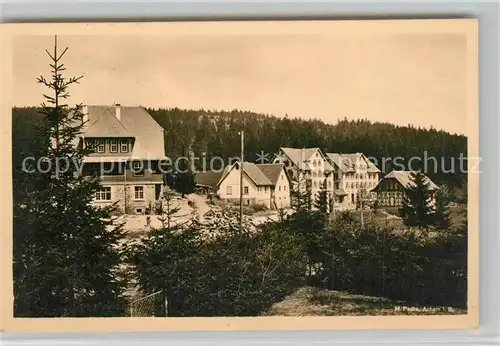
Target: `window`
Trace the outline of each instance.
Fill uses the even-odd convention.
[[[332,183],[330,180],[328,183],[328,187],[331,188],[332,184]]]
[[[249,188],[250,187],[246,186],[244,188],[244,194],[247,195],[249,194]]]
[[[315,178],[317,177],[317,173],[315,171],[313,174],[314,179]]]
[[[110,201],[111,199],[111,187],[101,187],[101,188],[96,194],[95,199],[98,201]]]
[[[313,187],[316,188],[317,186],[317,184],[315,180],[313,183]]]
[[[232,186],[227,186],[226,189],[226,194],[228,195],[232,195]]]
[[[281,184],[279,187],[279,191],[281,191]]]
[[[95,150],[99,153],[104,153],[105,151],[105,142],[102,140],[98,140],[96,146],[97,150]]]
[[[144,175],[143,164],[141,161],[133,161],[132,163],[132,167],[133,175],[136,176],[142,176]]]
[[[128,141],[126,140],[121,140],[120,143],[120,152],[123,153],[128,153],[129,149]]]
[[[86,142],[86,147],[92,150],[94,149],[95,145],[95,141],[90,139],[87,139]]]
[[[135,186],[134,189],[134,197],[136,200],[140,200],[144,199],[144,187],[142,186]]]
[[[313,160],[313,167],[316,167],[317,163],[316,164],[316,160]]]
[[[117,140],[111,140],[110,143],[110,152],[113,153],[117,153],[118,151],[118,144]]]
[[[288,190],[287,189],[286,184],[284,187],[284,191]]]

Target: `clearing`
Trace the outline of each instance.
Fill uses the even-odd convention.
[[[411,306],[406,303],[388,299],[386,298],[351,294],[344,292],[325,290],[307,286],[299,289],[295,292],[287,297],[282,301],[273,305],[268,312],[262,315],[269,316],[350,316],[373,315],[452,315],[466,314],[467,310],[448,307],[426,306]]]

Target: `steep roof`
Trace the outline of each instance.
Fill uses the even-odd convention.
[[[164,149],[164,142],[163,129],[151,116],[143,107],[136,107],[120,106],[120,120],[116,116],[116,106],[88,105],[85,110],[88,117],[88,121],[81,136],[97,138],[101,137],[120,138],[135,138],[135,142],[130,156],[136,158],[143,157],[156,158],[163,158],[165,154]]]
[[[327,157],[343,172],[356,172],[356,167],[359,165],[360,161],[364,161],[367,165],[367,171],[370,172],[380,172],[380,171],[373,162],[370,161],[364,154],[360,153],[349,153],[345,154],[335,153],[326,153]]]
[[[325,161],[325,170],[332,170],[333,168],[326,159],[322,152],[318,147],[310,148],[298,148],[280,147],[281,151],[292,161],[292,163],[302,170],[307,169],[312,169],[313,167],[311,160],[316,153],[319,153]]]
[[[203,172],[197,172],[195,175],[195,179],[196,185],[203,186],[209,186],[207,187],[215,188],[218,184],[222,176],[223,172],[224,171],[205,171]]]
[[[258,166],[261,166],[254,163],[248,162],[244,162],[243,166],[243,170],[246,175],[253,181],[256,186],[271,186],[275,185]],[[239,162],[237,162],[232,165],[226,166],[222,173],[222,176],[217,184],[220,184],[225,178],[235,167],[239,166]]]
[[[385,175],[383,179],[388,179],[393,178],[397,180],[404,188],[408,188],[411,185],[412,181],[411,177],[412,171],[393,171]],[[429,190],[435,190],[439,188],[430,178],[425,175],[424,174],[424,179],[429,185]]]
[[[257,168],[259,168],[264,175],[268,178],[272,185],[276,185],[278,181],[280,174],[284,168],[284,164],[278,163],[276,164],[256,164]]]
[[[266,186],[273,185],[271,181],[269,179],[259,168],[256,164],[247,162],[244,162],[243,167],[244,172],[248,175],[251,180],[258,186]]]

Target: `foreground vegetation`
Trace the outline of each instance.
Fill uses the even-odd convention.
[[[412,306],[403,301],[397,301],[381,297],[377,297],[362,295],[357,295],[344,292],[323,289],[310,286],[306,286],[299,289],[282,301],[275,304],[267,311],[263,313],[263,316],[364,316],[368,315],[375,316],[398,315],[446,315],[467,314],[466,309],[460,309],[443,306]]]

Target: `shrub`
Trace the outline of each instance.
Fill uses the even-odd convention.
[[[268,208],[263,204],[257,203],[252,205],[252,208],[254,212],[259,212],[266,211]]]
[[[283,231],[278,223],[269,223],[261,226],[258,232],[240,231],[230,224],[220,226],[220,230],[210,241],[202,237],[204,225],[195,224],[186,229],[174,231],[167,229],[154,230],[145,236],[141,244],[136,247],[131,257],[137,271],[137,278],[142,290],[151,292],[161,289],[166,289],[170,316],[255,316],[266,310],[274,303],[282,299],[304,284],[306,259],[301,240],[292,233]]]

